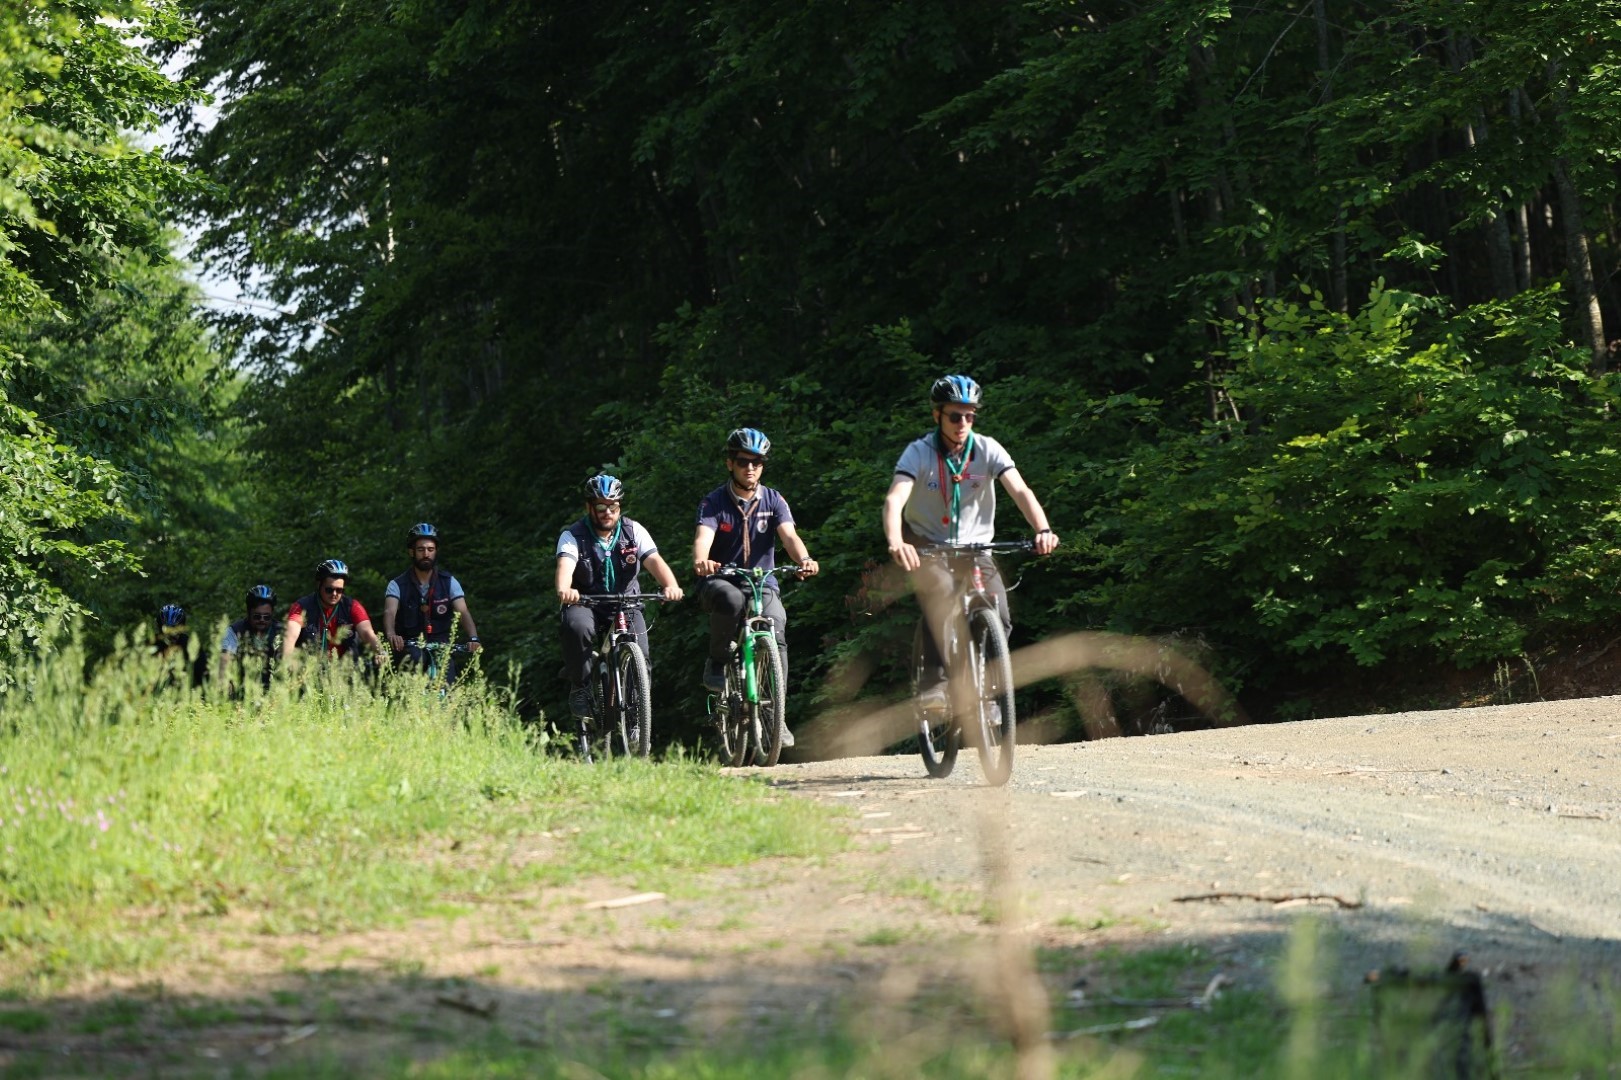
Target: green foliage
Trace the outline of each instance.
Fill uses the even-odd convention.
[[[611,462],[632,491],[627,503],[683,577],[695,501],[720,480],[718,437],[736,422],[765,427],[778,447],[767,481],[785,492],[826,576],[790,594],[795,690],[806,703],[830,665],[861,654],[893,685],[911,614],[903,604],[869,617],[881,498],[897,451],[927,424],[922,391],[942,370],[967,369],[989,387],[985,429],[1009,446],[1066,542],[1056,557],[1031,564],[1014,604],[1020,636],[1091,626],[1200,634],[1251,682],[1412,653],[1463,664],[1511,653],[1553,631],[1611,620],[1618,510],[1603,415],[1614,388],[1571,343],[1591,336],[1591,310],[1568,284],[1587,249],[1611,324],[1621,306],[1606,276],[1621,250],[1615,232],[1615,5],[1429,1],[1313,7],[1198,3],[846,6],[777,2],[567,6],[316,0],[184,0],[199,37],[184,59],[190,80],[219,90],[218,124],[188,129],[180,149],[210,183],[193,194],[212,258],[260,287],[275,315],[234,317],[252,387],[237,400],[252,483],[211,501],[160,493],[188,537],[224,520],[231,537],[192,578],[176,559],[164,576],[204,592],[264,578],[294,596],[319,558],[346,557],[369,605],[400,564],[399,530],[426,517],[448,529],[444,558],[467,587],[494,663],[521,663],[525,710],[561,702],[550,600],[552,537],[577,514],[577,480]],[[656,696],[675,710],[659,737],[691,743],[705,722],[693,684],[703,620],[675,608],[654,631]],[[184,447],[211,486],[223,459]]]
[[[1367,666],[1393,656],[1439,656],[1463,665],[1519,652],[1533,628],[1559,618],[1591,623],[1616,615],[1615,590],[1590,587],[1609,576],[1607,504],[1621,479],[1621,460],[1600,442],[1607,427],[1609,384],[1589,381],[1581,357],[1559,343],[1555,297],[1543,292],[1450,315],[1425,312],[1416,297],[1376,288],[1360,311],[1345,317],[1326,309],[1319,294],[1268,304],[1227,327],[1231,415],[1138,452],[1118,467],[1119,502],[1093,516],[1103,571],[1111,576],[1093,600],[1134,630],[1194,625],[1245,656],[1268,650],[1309,662],[1348,658]]]

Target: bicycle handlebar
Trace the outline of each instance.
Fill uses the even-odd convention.
[[[581,594],[577,603],[584,606],[638,608],[647,602],[674,602],[660,593],[628,594]]]
[[[920,557],[933,557],[938,558],[967,554],[1024,551],[1034,551],[1035,542],[1028,540],[962,544],[942,543],[914,546]]]
[[[746,580],[761,580],[770,574],[778,574],[790,577],[803,578],[810,575],[798,564],[789,564],[768,569],[758,567],[750,568],[729,564],[721,566],[711,577],[730,577]]]
[[[471,649],[469,643],[421,642],[407,640],[406,649],[416,648],[425,651],[448,651],[452,653],[470,653]]]

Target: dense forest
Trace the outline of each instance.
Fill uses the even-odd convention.
[[[1064,539],[1058,553],[1022,568],[1015,645],[1071,629],[1105,629],[1183,643],[1240,693],[1292,693],[1301,712],[1325,706],[1310,691],[1361,669],[1413,671],[1496,662],[1621,619],[1621,466],[1610,339],[1620,321],[1621,0],[1126,1],[924,5],[838,0],[568,4],[467,0],[24,0],[0,12],[0,650],[29,655],[61,619],[79,617],[102,645],[171,600],[210,620],[236,616],[243,589],[260,580],[296,597],[321,558],[347,559],[359,597],[378,607],[413,521],[437,522],[486,642],[487,671],[516,670],[526,710],[560,703],[551,553],[590,473],[609,469],[685,581],[696,502],[724,478],[720,447],[731,426],[762,427],[775,443],[766,481],[784,492],[824,575],[787,592],[799,700],[824,691],[830,672],[871,672],[870,693],[894,690],[912,615],[883,574],[879,507],[899,450],[928,427],[927,385],[952,370],[985,384],[981,428],[1007,445]],[[699,613],[676,607],[653,627],[656,693],[669,735],[701,722]],[[243,303],[209,309],[174,254],[187,228],[204,264],[248,290]],[[1064,723],[1064,693],[1035,697]],[[1003,532],[1028,534],[1004,500]]]

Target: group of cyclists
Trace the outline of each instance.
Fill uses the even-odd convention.
[[[1010,454],[998,441],[975,431],[983,390],[971,377],[955,373],[936,380],[929,392],[934,428],[908,445],[899,457],[883,507],[883,529],[891,560],[914,579],[929,629],[919,687],[920,705],[927,710],[946,708],[946,674],[937,643],[950,617],[951,563],[923,564],[916,547],[921,544],[978,544],[993,541],[997,483],[1007,492],[1035,532],[1033,547],[1038,555],[1050,554],[1060,543],[1036,495],[1020,475]],[[780,492],[762,483],[772,444],[761,430],[744,427],[729,433],[723,451],[727,481],[703,497],[698,508],[691,556],[700,606],[709,614],[708,657],[701,677],[704,689],[719,694],[725,687],[724,669],[748,601],[741,587],[718,572],[726,566],[774,571],[778,540],[804,577],[820,571],[796,529],[790,505]],[[639,572],[645,567],[667,600],[681,600],[685,593],[646,528],[622,514],[625,487],[619,478],[598,474],[585,484],[584,515],[561,533],[556,550],[556,586],[571,710],[578,724],[588,722],[592,705],[589,679],[592,642],[618,613],[606,608],[581,606],[581,594],[640,595]],[[786,614],[775,577],[767,576],[764,612],[771,620],[786,672]],[[1012,630],[1005,589],[992,557],[976,555],[1005,630]],[[638,607],[625,612],[645,656],[649,654],[646,627]],[[784,732],[783,746],[793,746],[792,732]]]
[[[955,373],[934,381],[929,395],[934,428],[908,444],[899,456],[881,513],[888,556],[914,583],[928,628],[918,685],[920,708],[946,708],[946,675],[938,645],[951,614],[953,563],[920,559],[919,545],[986,544],[995,539],[996,485],[1001,485],[1035,532],[1033,551],[1049,555],[1060,541],[1005,446],[976,429],[983,390],[971,377]],[[348,592],[351,571],[341,559],[327,559],[317,566],[312,591],[294,600],[278,621],[275,591],[262,583],[247,590],[244,615],[228,626],[218,653],[218,680],[237,690],[256,679],[268,685],[274,664],[289,661],[301,650],[335,658],[382,654],[384,639],[396,664],[421,666],[435,649],[435,668],[451,683],[457,676],[456,656],[448,651],[454,635],[465,638],[470,653],[482,647],[461,583],[438,564],[441,537],[434,525],[424,522],[410,528],[406,543],[411,565],[386,586],[381,639],[366,608]],[[763,612],[772,623],[785,672],[787,615],[774,572],[778,542],[803,577],[819,573],[783,494],[761,481],[773,445],[758,428],[731,430],[722,449],[726,479],[699,502],[691,551],[697,601],[709,618],[708,653],[701,679],[704,690],[719,694],[725,687],[724,669],[748,601],[743,588],[719,572],[726,567],[766,571]],[[577,725],[591,720],[590,668],[592,644],[619,612],[582,603],[582,595],[640,596],[644,569],[667,601],[680,601],[686,594],[647,528],[624,513],[625,484],[603,473],[585,482],[582,516],[562,531],[556,543],[555,590],[561,606],[559,629],[571,712]],[[158,614],[158,651],[168,653],[186,642],[186,612],[172,603]],[[1006,631],[1011,629],[1005,586],[989,553],[973,557]],[[646,625],[638,604],[623,612],[645,656],[651,661]],[[191,678],[200,683],[207,675],[205,659],[198,657]]]
[[[475,654],[482,646],[463,588],[454,576],[438,566],[440,535],[435,525],[424,522],[411,526],[406,543],[411,565],[388,583],[383,603],[383,635],[380,639],[362,602],[347,593],[351,572],[343,559],[326,559],[316,566],[312,591],[291,602],[283,619],[277,619],[275,589],[264,583],[247,589],[244,615],[225,628],[217,660],[219,681],[235,693],[255,680],[268,687],[276,664],[291,661],[301,650],[328,658],[381,658],[384,639],[396,666],[426,667],[432,653],[433,666],[449,684],[457,678],[457,655],[449,649],[454,637],[466,638],[466,650]],[[159,611],[155,651],[161,656],[188,655],[189,632],[186,611],[178,605],[166,604]],[[194,655],[190,678],[198,686],[207,678],[207,657]]]

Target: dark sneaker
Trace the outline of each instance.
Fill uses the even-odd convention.
[[[715,693],[721,693],[725,691],[726,680],[723,666],[721,662],[710,659],[705,661],[702,679],[702,684],[705,689]]]
[[[571,691],[569,698],[570,711],[575,719],[583,720],[591,718],[594,708],[591,694],[589,688],[581,687]]]

